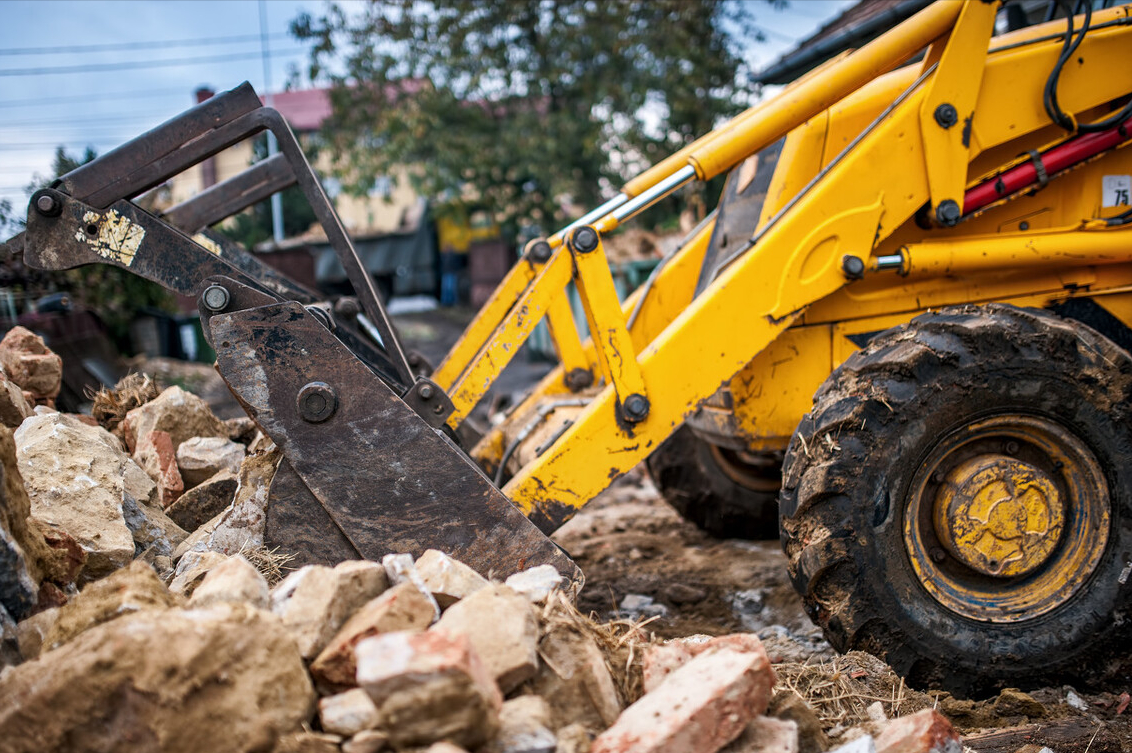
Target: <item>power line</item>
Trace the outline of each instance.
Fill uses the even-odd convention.
[[[82,126],[92,123],[136,123],[142,120],[167,119],[174,114],[167,111],[156,113],[152,111],[140,112],[93,117],[79,116],[48,118],[40,118],[24,120],[3,120],[3,127],[51,125],[62,124],[74,124]]]
[[[118,70],[189,65],[205,63],[228,62],[261,58],[261,52],[245,52],[232,54],[159,60],[133,61],[129,62],[36,68],[14,69],[0,69],[0,77],[85,73]],[[292,50],[284,51],[281,56],[289,56],[307,53],[305,47]]]
[[[162,49],[172,47],[203,46],[214,45],[247,43],[259,41],[260,35],[241,35],[226,37],[213,37],[189,39],[84,45],[0,49],[0,55],[22,55],[83,53],[105,51],[146,49]],[[274,38],[286,38],[290,36],[286,31],[270,35]]]
[[[0,108],[26,106],[30,105],[39,106],[47,104],[77,103],[101,101],[115,99],[126,99],[164,95],[185,97],[188,91],[184,89],[154,89],[120,92],[113,92],[102,94],[90,94],[75,96],[71,96],[9,100],[0,100]]]

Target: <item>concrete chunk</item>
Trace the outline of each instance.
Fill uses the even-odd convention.
[[[713,753],[741,734],[750,721],[764,712],[770,699],[774,676],[764,654],[723,648],[698,656],[671,674],[661,685],[625,710],[614,725],[595,739],[591,753],[624,753],[631,751],[642,753],[679,750],[688,753]]]
[[[180,559],[174,572],[174,576],[169,585],[169,590],[173,593],[190,597],[211,570],[228,559],[225,555],[215,552],[206,551],[204,552],[190,552]]]
[[[383,557],[382,563],[386,571],[390,584],[397,585],[404,583],[410,583],[420,590],[433,605],[434,613],[433,622],[439,619],[441,612],[440,608],[415,566],[410,554],[390,554]]]
[[[52,400],[60,393],[62,377],[62,359],[47,347],[41,337],[21,326],[15,326],[8,331],[0,342],[0,362],[9,379],[30,395],[33,400]]]
[[[538,650],[541,661],[537,674],[531,681],[531,690],[542,697],[552,699],[552,729],[558,730],[567,725],[578,723],[591,730],[603,730],[615,722],[621,712],[622,705],[604,656],[592,637],[571,626],[555,626],[540,640]]]
[[[497,736],[480,750],[479,753],[556,753],[558,741],[554,733],[550,731],[550,710],[546,701],[539,696],[525,695],[505,702],[500,713],[500,730]]]
[[[552,565],[542,565],[513,574],[505,580],[506,585],[524,596],[533,603],[544,603],[554,589],[561,587],[565,579]]]
[[[227,429],[201,398],[176,386],[171,386],[154,399],[128,412],[122,424],[123,434],[131,453],[136,450],[138,442],[150,432],[156,430],[168,432],[174,449],[191,437],[210,436],[227,438]]]
[[[798,726],[796,722],[768,717],[757,717],[749,723],[740,736],[722,749],[720,753],[799,753],[799,741]]]
[[[167,515],[186,531],[194,531],[224,511],[233,501],[238,483],[235,475],[228,471],[222,471],[185,492],[172,504],[166,510]]]
[[[341,747],[342,753],[378,753],[386,748],[388,741],[388,734],[377,730],[365,730],[358,733],[343,743]]]
[[[468,637],[473,648],[505,694],[535,675],[538,667],[538,623],[533,608],[527,599],[504,585],[492,585],[478,591],[448,608],[434,629]]]
[[[355,675],[356,669],[355,648],[360,641],[375,635],[397,631],[424,631],[431,621],[433,605],[420,590],[410,583],[403,583],[388,590],[366,604],[348,619],[310,666],[311,673],[324,689],[345,689],[356,685]]]
[[[396,632],[365,639],[357,645],[357,682],[370,696],[378,708],[381,729],[387,731],[394,746],[423,745],[444,739],[473,749],[493,737],[498,732],[502,695],[464,636],[448,636],[439,630],[425,633]]]
[[[176,464],[185,483],[185,488],[190,488],[223,471],[227,471],[234,474],[238,472],[241,463],[246,454],[246,447],[225,437],[215,436],[199,436],[187,439],[176,447]]]
[[[258,608],[267,608],[269,597],[268,585],[262,574],[241,555],[235,555],[211,569],[193,593],[189,601],[189,607],[199,608],[223,602],[242,602]]]
[[[377,726],[379,720],[377,708],[367,693],[363,689],[355,688],[342,693],[322,698],[318,705],[320,720],[323,730],[348,737]]]
[[[933,709],[926,709],[909,716],[894,719],[887,723],[876,739],[876,753],[961,753],[962,749],[960,738],[948,720]]]
[[[488,585],[488,581],[470,567],[435,549],[429,549],[417,559],[415,566],[425,586],[435,599],[442,610],[460,600]]]
[[[385,590],[386,576],[382,566],[374,562],[354,561],[341,563],[333,569],[319,565],[306,566],[290,574],[272,590],[271,608],[283,621],[294,637],[304,658],[313,659],[330,641],[351,615]]]

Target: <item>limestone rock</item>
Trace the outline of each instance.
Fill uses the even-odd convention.
[[[424,631],[431,621],[433,605],[420,590],[410,583],[403,583],[388,590],[366,604],[350,617],[329,643],[318,655],[310,667],[311,673],[322,688],[345,689],[356,685],[356,665],[355,648],[363,639],[379,634],[400,631]]]
[[[833,747],[813,709],[796,693],[786,692],[774,694],[767,713],[777,718],[794,722],[797,728],[799,753],[823,753]]]
[[[89,629],[131,613],[150,610],[161,610],[180,604],[180,599],[171,593],[149,565],[137,561],[103,579],[90,583],[75,597],[60,609],[57,617],[43,641],[44,650],[54,649],[72,640]]]
[[[311,659],[320,653],[352,614],[386,590],[387,583],[385,571],[378,563],[362,561],[349,561],[332,568],[319,565],[306,566],[290,574],[276,586],[271,595],[271,609],[292,633],[304,658]]]
[[[11,428],[18,427],[23,420],[34,414],[33,407],[25,397],[21,388],[0,371],[0,423]]]
[[[17,636],[20,653],[24,660],[32,660],[40,655],[45,638],[58,618],[60,607],[53,607],[37,613],[21,621],[17,626]]]
[[[798,727],[796,722],[769,717],[757,717],[752,720],[738,737],[722,749],[721,753],[799,753],[799,740]]]
[[[500,731],[494,739],[480,749],[479,753],[555,753],[558,746],[557,737],[549,730],[550,718],[550,710],[546,701],[539,696],[525,695],[505,702],[500,713]]]
[[[232,472],[224,470],[185,492],[171,505],[166,510],[166,514],[182,528],[190,532],[194,531],[211,519],[224,512],[233,501],[238,483],[237,478]]]
[[[135,752],[204,750],[213,753],[271,750],[277,738],[311,718],[314,694],[300,658],[288,634],[271,615],[243,605],[223,604],[208,609],[143,611],[94,627],[69,643],[5,673],[0,680],[0,735],[7,753],[41,753],[54,750]]]
[[[441,611],[436,599],[432,595],[416,567],[411,555],[403,553],[384,555],[382,562],[391,585],[398,585],[404,583],[410,583],[420,590],[432,605],[434,614],[432,622],[439,619]]]
[[[204,551],[206,552],[191,552],[182,557],[178,563],[169,586],[169,591],[189,598],[212,569],[227,561],[228,557],[216,552]]]
[[[340,753],[341,736],[328,733],[322,733],[307,731],[301,731],[287,734],[279,738],[272,753]]]
[[[488,585],[488,581],[471,568],[438,550],[428,549],[416,561],[415,566],[425,586],[435,599],[441,609],[445,609],[463,598]]]
[[[51,556],[48,545],[38,527],[29,520],[31,504],[17,465],[17,454],[11,431],[5,427],[0,427],[0,504],[0,604],[17,620],[26,616],[35,605],[38,590]]]
[[[152,431],[164,431],[169,433],[174,448],[192,437],[218,437],[227,438],[227,428],[212,412],[208,406],[201,398],[174,385],[166,389],[156,398],[128,412],[122,424],[123,434],[131,453],[135,450],[139,440]]]
[[[178,468],[170,435],[164,431],[151,431],[141,438],[132,457],[157,485],[157,498],[162,507],[167,508],[179,498],[185,489],[185,485]]]
[[[498,730],[502,696],[465,637],[449,636],[436,630],[425,633],[396,632],[365,639],[357,645],[357,682],[371,697],[378,709],[381,726],[395,746],[422,745],[444,739],[472,749],[492,738]]]
[[[235,554],[247,548],[256,548],[262,546],[266,516],[266,509],[270,485],[282,454],[277,450],[250,455],[243,461],[238,478],[238,486],[231,506],[199,528],[182,543],[174,553],[174,558],[178,559],[189,551],[214,551],[226,554]]]
[[[526,598],[504,585],[493,585],[481,589],[449,607],[434,628],[455,635],[466,636],[477,654],[503,693],[507,693],[534,675],[538,667],[538,622],[532,606]]]
[[[355,688],[342,693],[322,698],[318,703],[319,717],[323,730],[348,737],[352,736],[362,731],[376,727],[379,721],[377,708],[368,694],[360,688]]]
[[[378,753],[387,747],[388,737],[386,733],[376,730],[363,730],[341,744],[342,753]]]
[[[530,685],[532,692],[555,701],[552,707],[552,729],[556,730],[569,724],[578,723],[591,730],[604,730],[615,722],[621,712],[622,704],[603,654],[593,638],[572,626],[564,625],[551,628],[539,641],[540,666]]]
[[[48,548],[46,557],[42,560],[45,581],[53,582],[61,586],[69,586],[76,583],[86,563],[87,554],[73,537],[65,531],[51,526],[34,518],[28,518],[29,525],[39,531]],[[12,468],[16,468],[14,449],[14,444],[12,450]],[[21,482],[20,489],[24,489]]]
[[[239,416],[223,420],[223,422],[227,430],[228,439],[246,446],[255,438],[258,428],[254,420],[246,416]]]
[[[622,753],[629,750],[642,752],[680,750],[689,753],[713,753],[738,736],[755,717],[766,711],[775,677],[764,654],[722,648],[698,656],[670,675],[661,685],[626,709],[613,726],[594,739],[592,753]]]
[[[269,601],[269,591],[267,582],[261,573],[242,556],[237,554],[220,563],[210,570],[193,593],[189,601],[189,607],[204,607],[223,602],[242,602],[258,608],[267,609]]]
[[[511,575],[505,580],[506,585],[524,596],[533,603],[541,603],[545,602],[553,590],[561,587],[566,579],[551,565],[541,565]]]
[[[49,526],[63,530],[74,538],[88,555],[84,575],[89,578],[99,577],[127,564],[137,554],[154,545],[164,554],[169,554],[185,533],[149,504],[157,485],[122,450],[117,439],[103,429],[87,425],[66,414],[47,413],[28,418],[14,434],[20,473],[31,501],[31,515]]]
[[[50,400],[56,397],[61,389],[62,371],[62,362],[59,356],[47,348],[42,338],[21,326],[16,326],[9,330],[0,343],[0,362],[11,381],[38,400],[43,399]]]
[[[193,437],[180,444],[176,450],[176,462],[188,489],[223,471],[237,473],[246,454],[245,446],[224,437],[210,437]]]

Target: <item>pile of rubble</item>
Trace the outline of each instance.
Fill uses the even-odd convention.
[[[13,751],[159,750],[360,752],[419,749],[435,753],[617,753],[633,751],[820,753],[834,747],[822,723],[797,692],[792,674],[783,688],[760,640],[750,633],[656,641],[636,622],[599,624],[578,613],[559,573],[546,565],[495,581],[438,551],[387,555],[382,562],[354,561],[287,570],[285,559],[263,548],[267,490],[280,454],[248,419],[219,421],[198,398],[174,386],[160,392],[145,377],[134,377],[96,399],[94,417],[57,413],[49,403],[58,386],[41,379],[52,355],[26,330],[0,341],[7,404],[0,441],[3,476],[0,528],[0,748]],[[927,708],[890,721],[882,709],[868,723],[837,732],[845,753],[960,753],[959,738],[944,718]]]

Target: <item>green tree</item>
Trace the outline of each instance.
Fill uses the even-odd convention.
[[[292,23],[293,34],[313,43],[310,77],[331,82],[332,114],[321,134],[336,162],[336,172],[348,190],[363,193],[382,176],[394,177],[406,165],[416,191],[439,200],[473,200],[492,210],[505,225],[536,222],[546,230],[567,218],[562,199],[587,208],[631,174],[695,139],[746,104],[748,71],[736,48],[737,40],[759,38],[750,4],[725,0],[499,0],[387,0],[348,10],[334,4],[318,19],[304,13]]]

